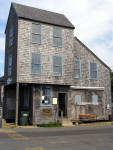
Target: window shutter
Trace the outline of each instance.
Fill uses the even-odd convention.
[[[31,30],[31,42],[34,43],[41,44],[41,25],[39,24],[32,23]]]
[[[62,75],[62,57],[60,56],[53,56],[53,72],[58,74],[55,75]]]
[[[31,60],[31,73],[40,74],[41,74],[41,54],[36,53],[32,53]]]
[[[63,46],[62,45],[62,31],[60,27],[53,27],[53,45],[59,47]]]

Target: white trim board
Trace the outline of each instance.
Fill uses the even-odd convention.
[[[77,86],[70,86],[71,89],[73,89],[77,90],[75,89],[80,90],[86,90],[84,89],[91,90],[99,90],[103,91],[104,89],[104,87],[89,87]]]

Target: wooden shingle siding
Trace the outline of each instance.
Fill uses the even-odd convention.
[[[62,36],[63,46],[61,47],[54,47],[52,41],[53,43],[53,26],[51,25],[41,24],[42,30],[42,40],[41,45],[37,44],[34,44],[30,42],[30,26],[32,22],[20,19],[19,18],[18,24],[19,28],[18,29],[18,58],[17,69],[18,67],[17,74],[17,80],[18,82],[29,83],[46,83],[55,84],[53,83],[60,84],[71,84],[72,75],[72,58],[73,42],[72,44],[73,38],[73,30],[71,29],[63,28],[62,31]],[[29,70],[30,66],[30,54],[34,52],[37,53],[41,53],[42,57],[42,72],[41,76],[35,75],[30,74]],[[52,61],[53,54],[54,55],[58,55],[62,57],[63,57],[63,63],[64,63],[62,67],[64,68],[64,75],[62,76],[57,77],[53,76]],[[67,79],[69,78],[70,80]]]

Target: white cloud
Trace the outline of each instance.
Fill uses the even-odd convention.
[[[112,63],[113,65],[113,50],[110,50],[112,49],[108,46],[110,45],[107,45],[103,43],[104,44],[94,44],[92,47],[93,50],[92,50],[100,59],[101,57],[101,61],[102,59],[109,67],[113,67]]]
[[[26,0],[28,1],[22,0],[14,0],[14,2],[21,3],[27,5],[28,5],[39,8],[48,10],[65,14],[69,19],[75,26],[75,35],[81,40],[85,43],[86,43],[88,47],[92,49],[102,60],[110,66],[112,66],[113,52],[112,48],[113,46],[113,0]],[[0,19],[5,19],[7,18],[11,0],[8,0],[8,4],[6,1],[2,1],[2,3],[0,11],[1,14]],[[2,39],[0,39],[0,51],[1,50],[5,49],[4,48],[3,44],[1,45],[5,41]],[[100,43],[98,42],[96,41],[100,41]],[[107,35],[110,34],[112,35]]]

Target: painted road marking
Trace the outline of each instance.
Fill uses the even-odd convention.
[[[34,148],[27,148],[24,150],[45,150],[41,147],[36,147]]]
[[[0,132],[7,134],[8,136],[16,140],[28,140],[29,138],[22,135],[18,133],[14,130],[9,130],[1,129]]]

